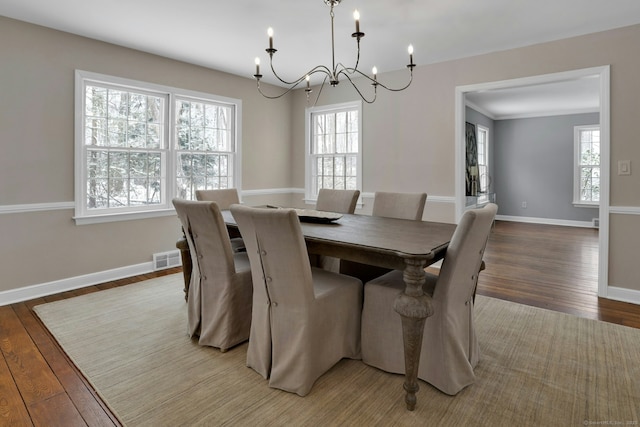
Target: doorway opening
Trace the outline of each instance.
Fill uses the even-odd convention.
[[[459,221],[467,206],[466,115],[467,97],[473,98],[474,95],[499,91],[525,89],[533,90],[551,85],[560,85],[564,82],[574,82],[584,79],[596,78],[598,88],[598,109],[600,125],[600,160],[601,164],[599,213],[597,219],[599,224],[598,279],[598,296],[607,297],[608,267],[609,208],[610,154],[610,107],[609,103],[610,79],[610,66],[597,67],[509,80],[482,83],[456,87],[455,97],[455,197],[456,221]]]

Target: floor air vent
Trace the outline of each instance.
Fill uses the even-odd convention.
[[[168,252],[153,254],[153,259],[154,271],[180,266],[181,264],[181,259],[179,250],[176,250]]]

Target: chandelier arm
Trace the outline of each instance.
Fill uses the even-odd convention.
[[[404,90],[410,86],[412,82],[413,75],[412,71],[412,67],[410,67],[410,78],[408,83],[404,86],[400,88],[391,88],[378,81],[373,79],[366,74],[355,68],[352,69],[344,67],[343,68],[338,74],[338,75],[342,74],[349,79],[347,73],[352,74],[356,73],[363,77],[367,79],[373,84],[380,86],[388,91],[397,92]]]
[[[347,69],[344,69],[339,72],[339,74],[343,74],[353,87],[360,96],[362,100],[369,104],[370,104],[374,103],[377,97],[377,85],[374,85],[374,95],[373,99],[370,100],[366,98],[350,77],[345,71]],[[354,71],[358,72],[359,74],[363,75],[368,78],[368,77],[358,70],[354,69]]]
[[[389,91],[396,92],[402,91],[406,89],[410,86],[412,82],[413,76],[412,69],[410,73],[410,78],[408,83],[404,86],[400,88],[390,88],[384,85],[385,84],[378,83],[378,85]]]
[[[344,73],[344,72],[348,72],[349,74],[353,74],[357,72],[363,75],[367,75],[358,70],[357,67],[349,67],[343,66],[345,65],[341,63],[337,63],[335,71],[334,69],[334,74],[337,76]],[[339,69],[340,67],[340,71],[336,71]]]
[[[312,75],[318,73],[324,73],[329,78],[332,74],[331,70],[327,67],[323,65],[318,65],[313,68],[305,74],[305,78],[307,74],[308,75]]]
[[[413,67],[409,67],[410,73],[409,78],[409,82],[404,86],[400,88],[396,88],[388,87],[382,84],[383,83],[378,83],[378,86],[381,86],[385,89],[392,92],[399,92],[411,86],[411,82],[413,82]]]
[[[315,101],[313,105],[314,107],[316,106],[321,94],[326,82],[327,78],[329,78],[329,76],[330,75],[326,74],[321,85],[317,95]]]
[[[278,95],[269,95],[263,92],[260,86],[260,82],[258,80],[257,83],[257,88],[260,94],[266,98],[271,99],[276,99],[280,98],[284,96],[296,88],[301,81],[301,80],[291,86],[292,87],[290,87],[282,93]]]
[[[358,36],[357,41],[357,53],[356,62],[354,68],[355,69],[357,69],[359,64],[360,54],[360,39]]]
[[[294,81],[287,81],[281,78],[276,72],[273,66],[273,61],[271,57],[270,62],[270,67],[274,76],[281,82],[287,85],[295,85],[299,84],[303,79],[304,81],[305,76],[303,76],[299,78]]]
[[[305,80],[306,76],[314,74],[320,72],[322,72],[328,75],[331,75],[331,71],[327,67],[323,65],[319,65],[313,68],[294,81],[287,81],[281,78],[276,72],[273,66],[273,62],[271,58],[270,63],[270,67],[274,75],[278,80],[284,84],[289,85],[296,85]]]
[[[333,71],[335,76],[339,75],[342,71],[346,71],[353,75],[356,71],[363,75],[367,76],[366,75],[362,73],[357,69],[359,64],[360,54],[360,42],[358,37],[357,46],[357,54],[355,66],[352,68],[350,67],[346,67],[345,65],[340,62],[339,63],[334,65],[334,69]],[[337,72],[338,68],[341,68],[340,72]]]
[[[306,79],[306,75],[291,83],[282,82],[293,86],[278,95],[269,95],[262,91],[259,79],[257,82],[257,88],[260,94],[266,98],[271,99],[277,99],[282,97],[296,88],[302,81]],[[320,72],[325,74],[322,84],[315,101],[314,105],[317,104],[319,98],[326,81],[330,76],[329,72],[327,68],[323,66],[318,66],[309,71],[308,75],[314,74]]]

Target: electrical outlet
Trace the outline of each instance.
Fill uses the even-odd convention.
[[[521,205],[523,209],[526,209],[527,207],[527,202],[525,201],[523,201]]]
[[[622,160],[618,161],[618,175],[631,175],[631,167],[630,160]]]

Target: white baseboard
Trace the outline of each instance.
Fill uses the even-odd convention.
[[[153,272],[153,262],[148,262],[135,265],[89,274],[10,290],[0,292],[0,306],[16,303],[54,294],[68,291],[120,279]],[[640,305],[640,291],[610,286],[607,289],[607,294],[606,298]],[[441,268],[441,261],[430,267]]]
[[[555,225],[576,227],[593,228],[593,223],[590,221],[580,221],[568,220],[554,219],[544,218],[528,217],[516,216],[500,215],[496,215],[496,220],[539,224],[550,225]]]
[[[120,279],[148,273],[153,271],[153,262],[148,262],[80,276],[69,278],[0,292],[0,306],[6,305],[50,295]]]
[[[607,294],[606,298],[614,300],[636,304],[640,305],[640,291],[624,288],[609,286],[607,289]]]

